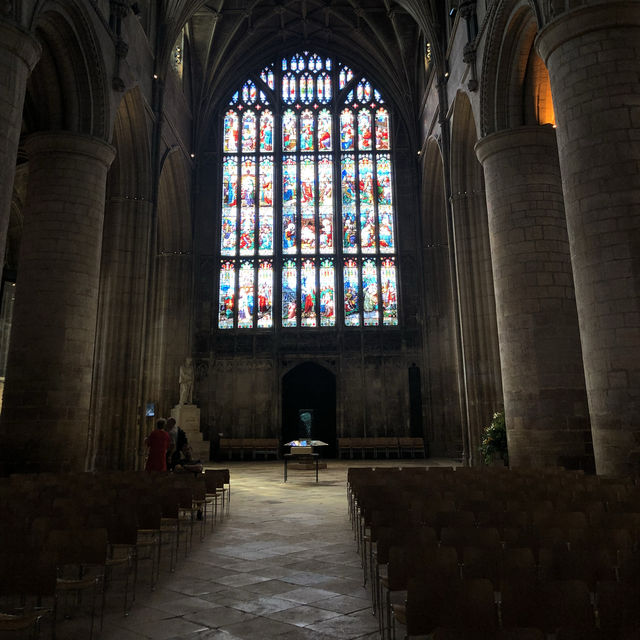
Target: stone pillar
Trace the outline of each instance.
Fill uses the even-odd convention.
[[[192,459],[199,460],[203,463],[209,462],[209,442],[204,440],[200,428],[201,413],[199,408],[193,404],[177,404],[171,410],[171,417],[175,418],[178,426],[183,429],[187,437],[188,443],[191,447],[192,451]]]
[[[493,414],[503,404],[500,370],[495,298],[492,280],[490,250],[485,193],[481,191],[467,191],[451,195],[451,202],[457,273],[455,275],[458,292],[463,362],[459,363],[463,370],[468,429],[467,437],[469,450],[465,452],[468,463],[472,466],[479,463],[480,457],[479,451],[482,429],[488,425]]]
[[[549,23],[538,35],[537,48],[549,71],[557,126],[558,146],[586,379],[597,472],[601,474],[622,474],[640,471],[640,28],[640,2],[636,1],[594,3],[570,11]]]
[[[149,236],[151,227],[152,203],[141,196],[128,194],[124,196],[112,196],[107,202],[105,213],[100,279],[100,292],[97,323],[96,362],[94,369],[92,408],[92,419],[94,442],[91,446],[96,461],[88,468],[105,469],[136,469],[139,431],[144,341],[146,334],[144,322],[148,290]]]
[[[31,135],[26,142],[30,173],[9,354],[0,429],[4,452],[11,453],[11,463],[43,470],[83,470],[86,463],[91,387],[95,339],[99,273],[105,200],[106,172],[114,156],[113,148],[100,139],[68,132],[48,132]]]
[[[498,333],[510,461],[513,466],[564,466],[594,471],[594,463],[578,325],[555,130],[549,125],[513,129],[490,135],[476,143],[476,153],[484,167],[497,315]]]
[[[4,257],[16,163],[17,150],[22,123],[23,106],[27,80],[41,53],[41,45],[27,32],[15,24],[0,18],[0,260]]]

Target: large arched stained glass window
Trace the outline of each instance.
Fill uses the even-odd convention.
[[[245,82],[233,96],[222,121],[222,183],[219,250],[218,329],[245,329],[394,326],[398,324],[397,288],[398,284],[389,111],[382,97],[366,78],[356,77],[350,68],[318,55],[305,52],[284,58]]]

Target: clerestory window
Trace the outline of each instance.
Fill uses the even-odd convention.
[[[247,80],[232,97],[222,123],[222,185],[219,256],[218,329],[269,329],[273,327],[359,327],[394,326],[398,324],[396,239],[393,192],[390,113],[382,96],[366,78],[357,75],[348,67],[313,53],[304,52],[281,59]]]

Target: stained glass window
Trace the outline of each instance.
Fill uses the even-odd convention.
[[[397,235],[395,230],[394,183],[390,110],[372,82],[346,66],[314,53],[301,52],[268,65],[235,91],[222,118],[222,162],[219,240],[218,328],[246,330],[281,328],[386,327],[398,325]]]

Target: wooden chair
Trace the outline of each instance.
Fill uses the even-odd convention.
[[[81,601],[80,594],[86,591],[91,591],[91,599],[89,639],[93,638],[97,602],[99,597],[102,603],[99,614],[101,624],[104,611],[104,600],[102,596],[106,566],[108,538],[106,528],[94,529],[55,529],[49,532],[44,547],[46,555],[55,561],[57,573],[54,618],[57,614],[59,601],[63,600],[64,613],[68,616],[79,607]],[[73,597],[73,604],[69,606],[69,598]]]
[[[26,632],[29,638],[39,639],[43,623],[47,619],[52,627],[51,635],[56,635],[53,627],[55,620],[54,614],[56,585],[56,568],[52,558],[28,548],[23,539],[14,541],[13,545],[3,545],[0,549],[0,603],[0,634],[4,637],[23,637]]]
[[[640,586],[620,583],[612,580],[598,582],[596,593],[596,613],[599,628],[611,637],[625,637],[632,632],[637,632],[640,627]]]
[[[498,626],[494,598],[493,586],[489,580],[474,579],[444,583],[421,576],[410,580],[408,585],[406,605],[394,606],[394,613],[400,622],[405,625],[407,636],[432,634],[438,627],[452,628],[471,633],[479,632],[494,633]]]

